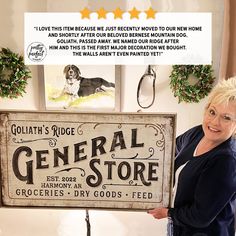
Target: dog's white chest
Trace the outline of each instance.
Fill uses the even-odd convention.
[[[78,93],[78,91],[80,87],[80,80],[76,80],[73,84],[66,84],[64,88],[64,92],[68,94],[76,96]]]

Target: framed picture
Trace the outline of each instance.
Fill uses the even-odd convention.
[[[176,115],[164,113],[91,113],[49,112],[45,111],[41,112],[23,112],[0,112],[0,149],[1,153],[0,166],[0,174],[2,178],[0,182],[0,206],[13,207],[19,206],[81,208],[121,210],[145,210],[157,207],[166,207],[170,205],[172,192],[172,176],[176,122]],[[37,157],[31,153],[36,153]]]
[[[41,106],[48,110],[82,111],[105,112],[116,112],[120,111],[120,72],[121,66],[111,65],[83,65],[79,66],[75,65],[45,65],[43,68],[43,77],[44,101]]]

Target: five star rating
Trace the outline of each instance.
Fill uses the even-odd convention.
[[[133,9],[127,12],[123,11],[119,8],[117,8],[111,12],[114,16],[114,19],[122,19],[124,13],[128,13],[130,15],[130,19],[139,19],[141,13],[142,13],[146,14],[146,18],[149,19],[155,19],[155,16],[157,12],[152,8],[151,7],[145,11],[142,12],[133,7]],[[98,19],[105,19],[107,18],[107,14],[110,13],[103,8],[99,8],[95,13],[97,13]],[[88,8],[84,8],[84,9],[80,11],[82,19],[90,19],[90,14],[95,12],[90,11]]]

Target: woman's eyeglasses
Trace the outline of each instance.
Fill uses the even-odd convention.
[[[232,116],[228,114],[222,114],[218,114],[214,108],[209,107],[206,111],[207,116],[212,119],[214,119],[219,115],[220,121],[221,123],[225,123],[226,124],[230,123],[234,121],[236,121],[236,118],[235,118]]]

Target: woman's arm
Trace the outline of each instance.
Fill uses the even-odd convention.
[[[222,210],[229,201],[235,196],[236,192],[236,160],[232,155],[228,156],[213,156],[208,164],[202,172],[199,178],[197,186],[195,192],[194,200],[191,204],[187,204],[183,206],[172,208],[168,211],[175,225],[186,225],[194,227],[199,228],[207,227]]]
[[[152,215],[154,218],[159,219],[165,218],[168,217],[168,208],[154,208],[156,209],[149,210],[148,213]]]

